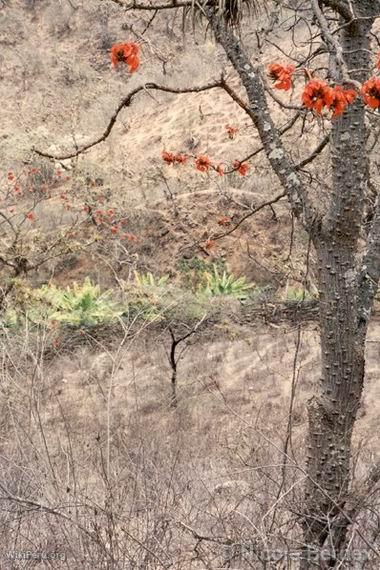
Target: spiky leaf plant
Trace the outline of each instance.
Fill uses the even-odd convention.
[[[122,315],[123,311],[111,298],[112,291],[102,292],[99,286],[92,283],[88,277],[83,284],[79,284],[75,283],[65,289],[61,289],[52,285],[48,285],[40,289],[40,296],[41,300],[49,303],[53,311],[49,315],[49,319],[73,325],[95,325],[113,321]]]
[[[191,13],[193,18],[198,13],[202,14],[205,10],[213,9],[216,15],[220,17],[229,25],[233,27],[238,26],[245,12],[246,13],[257,17],[268,9],[269,1],[261,0],[192,0],[191,6],[188,10],[188,13]]]
[[[215,264],[211,272],[205,271],[203,274],[203,281],[199,288],[199,292],[201,295],[212,296],[218,296],[222,295],[229,296],[242,300],[247,299],[251,290],[254,289],[255,285],[247,282],[245,277],[238,278],[224,270],[223,272],[219,272]]]

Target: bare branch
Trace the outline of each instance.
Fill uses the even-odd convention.
[[[320,7],[318,0],[311,0],[311,5],[316,18],[320,27],[323,38],[330,49],[330,53],[334,54],[337,62],[341,71],[343,80],[348,84],[351,84],[360,90],[361,87],[361,83],[355,80],[351,79],[346,63],[343,56],[343,47],[334,37],[329,28],[328,22]]]
[[[132,90],[119,104],[115,110],[105,130],[99,137],[74,151],[64,154],[59,155],[53,154],[36,149],[33,149],[36,154],[50,159],[59,160],[64,160],[76,157],[89,149],[106,140],[106,139],[110,134],[120,113],[124,107],[129,107],[136,95],[142,91],[156,90],[174,94],[197,93],[219,87],[220,88],[224,88],[223,80],[221,79],[218,81],[213,81],[202,86],[185,88],[178,88],[170,87],[153,83],[147,83]]]
[[[226,232],[222,234],[217,234],[216,236],[212,236],[212,240],[220,239],[229,235],[233,233],[239,227],[249,218],[257,213],[264,208],[278,202],[282,198],[287,195],[286,191],[281,193],[274,198],[261,204],[257,207],[252,210],[240,219],[238,223],[232,228]]]
[[[157,3],[151,2],[145,3],[134,0],[111,0],[115,3],[127,10],[142,10],[140,11],[158,10],[173,9],[186,7],[190,7],[192,4],[192,0],[170,0],[167,2]]]
[[[231,30],[215,16],[212,10],[205,8],[205,14],[215,35],[216,40],[224,49],[228,58],[239,75],[246,90],[249,102],[249,114],[258,131],[268,159],[273,169],[287,193],[292,209],[297,217],[303,216],[306,227],[310,229],[317,215],[311,204],[306,190],[297,174],[295,165],[287,153],[281,140],[279,131],[276,127],[270,114],[265,94],[265,86],[260,73],[259,65],[254,66],[244,51],[241,44]]]
[[[367,249],[363,258],[361,271],[359,275],[358,290],[359,312],[359,325],[365,328],[369,320],[375,296],[378,288],[380,277],[380,195],[377,198],[377,204],[371,230],[370,230],[367,241]]]
[[[171,381],[172,391],[171,406],[176,407],[177,405],[177,370],[178,364],[182,357],[186,347],[176,356],[176,350],[179,344],[180,344],[196,333],[198,329],[206,318],[206,313],[190,331],[181,336],[176,338],[175,334],[171,327],[169,327],[169,331],[171,336],[172,341],[171,346],[170,353],[168,356],[169,361],[172,371]]]
[[[305,166],[313,161],[322,151],[327,145],[328,144],[330,139],[328,134],[317,146],[311,154],[296,165],[296,170],[300,170]]]

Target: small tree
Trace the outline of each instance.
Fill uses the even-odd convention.
[[[302,518],[304,549],[300,568],[310,568],[310,552],[316,553],[319,567],[338,567],[347,546],[347,531],[358,511],[349,501],[351,443],[353,430],[362,395],[365,370],[365,341],[380,274],[380,204],[377,191],[373,191],[374,200],[365,208],[370,196],[373,155],[368,144],[371,126],[377,119],[380,106],[380,83],[372,58],[371,36],[378,41],[373,30],[376,18],[380,16],[380,2],[376,0],[316,0],[273,3],[272,26],[281,21],[281,4],[294,24],[285,29],[288,41],[296,31],[299,22],[306,22],[309,35],[304,52],[296,55],[295,62],[273,63],[269,68],[269,76],[274,82],[274,88],[286,91],[291,90],[295,74],[305,76],[306,82],[300,103],[295,105],[276,95],[268,86],[261,62],[265,31],[257,34],[257,51],[251,58],[234,27],[238,24],[245,30],[253,23],[246,15],[250,7],[254,15],[270,3],[254,0],[165,0],[161,2],[112,0],[125,9],[155,11],[181,8],[204,18],[237,74],[246,94],[244,100],[234,92],[223,76],[202,86],[183,88],[148,83],[128,93],[114,113],[106,130],[100,137],[81,148],[58,157],[42,153],[51,158],[70,158],[104,140],[110,132],[121,109],[130,105],[134,97],[142,90],[160,90],[172,93],[197,92],[214,88],[224,89],[246,113],[259,134],[266,157],[288,199],[291,210],[309,235],[318,257],[318,282],[320,309],[321,369],[319,386],[308,406],[309,419],[304,512]],[[276,125],[267,95],[283,108],[296,111],[299,118],[317,120],[325,132],[312,152],[296,164],[282,138],[283,131]],[[112,51],[112,64],[127,63],[131,71],[137,71],[139,63],[137,44],[118,44]],[[326,148],[328,175],[322,178],[304,168],[313,162]],[[202,155],[195,157],[195,167],[201,171],[215,170],[216,174],[224,174],[221,166]],[[162,158],[169,164],[184,164],[188,157],[166,151]],[[246,156],[232,164],[231,168],[245,175]],[[322,204],[309,187],[323,192],[325,184],[331,188]],[[379,479],[378,469],[368,483],[372,487]]]

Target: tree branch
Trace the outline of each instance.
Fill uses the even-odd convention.
[[[329,48],[330,53],[335,55],[336,61],[341,71],[343,81],[348,84],[351,84],[360,90],[361,87],[361,83],[355,80],[351,79],[349,71],[343,56],[343,47],[334,37],[330,30],[328,22],[320,7],[319,0],[311,0],[311,6],[320,28],[322,36],[326,44]]]
[[[265,86],[260,74],[259,66],[254,66],[244,51],[240,43],[233,33],[215,14],[213,10],[206,7],[204,11],[217,42],[223,47],[229,60],[239,75],[246,90],[249,102],[249,114],[258,131],[268,159],[273,169],[287,193],[294,214],[298,217],[303,216],[306,228],[311,229],[317,215],[315,210],[312,206],[305,187],[297,174],[296,167],[287,153],[281,140],[279,131],[276,127],[270,114],[265,94]]]
[[[120,113],[124,107],[129,107],[136,95],[142,91],[156,90],[174,94],[197,93],[216,88],[224,88],[224,79],[219,79],[221,80],[211,82],[202,86],[186,88],[177,88],[161,85],[154,83],[150,83],[137,87],[126,96],[119,104],[115,110],[104,132],[96,139],[69,153],[60,155],[53,154],[36,149],[33,149],[36,154],[50,159],[59,160],[64,160],[76,157],[89,149],[106,140],[106,139],[110,134]]]
[[[327,145],[328,144],[330,139],[329,135],[327,135],[317,146],[311,154],[307,157],[298,163],[295,167],[297,171],[302,169],[305,166],[313,161],[322,151]]]
[[[380,277],[380,194],[377,198],[377,204],[371,230],[370,230],[367,241],[367,249],[363,257],[362,265],[358,281],[358,302],[359,326],[366,327],[369,320],[375,296],[378,288]]]
[[[282,192],[282,193],[278,195],[274,198],[265,202],[264,202],[249,212],[245,215],[236,223],[234,227],[223,233],[215,235],[216,236],[211,236],[211,239],[214,240],[220,239],[229,235],[236,231],[236,229],[242,225],[246,220],[260,211],[264,208],[272,205],[278,202],[282,198],[287,196],[286,192]]]
[[[173,9],[186,7],[190,7],[192,4],[192,0],[169,0],[168,2],[158,3],[145,3],[134,0],[111,0],[115,3],[127,10],[142,10],[140,11],[158,10]]]

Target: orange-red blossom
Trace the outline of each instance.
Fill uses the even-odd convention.
[[[233,167],[241,176],[245,176],[247,173],[249,169],[249,165],[246,163],[241,162],[237,160],[234,160],[233,163]]]
[[[364,83],[361,90],[361,94],[365,103],[374,110],[380,108],[380,78],[372,77]]]
[[[268,66],[268,73],[271,78],[274,82],[274,86],[276,89],[288,91],[292,86],[292,76],[295,69],[295,65],[284,65],[277,63],[273,63]]]
[[[203,172],[207,172],[212,165],[211,161],[209,157],[205,155],[199,155],[195,160],[195,166],[197,170]]]
[[[220,164],[215,165],[207,155],[200,155],[195,157],[194,164],[197,171],[204,172],[208,172],[211,168],[220,176],[224,176],[224,165],[220,163]],[[186,163],[189,157],[187,155],[179,153],[175,154],[175,153],[163,150],[161,154],[162,158],[167,164],[172,165],[176,163]],[[249,169],[249,165],[247,163],[235,160],[233,162],[233,169],[237,171],[242,176],[246,175]]]
[[[188,158],[185,154],[168,152],[169,151],[162,151],[161,155],[163,160],[168,164],[182,163],[186,163],[186,162]]]
[[[226,130],[230,139],[233,140],[238,132],[238,127],[234,127],[230,125],[225,125]]]
[[[354,89],[345,89],[341,86],[330,87],[325,81],[318,79],[313,79],[306,84],[302,96],[302,102],[305,107],[309,109],[314,110],[319,114],[321,114],[324,107],[326,107],[330,110],[333,110],[332,117],[336,117],[342,114],[348,105],[353,102],[357,95]]]
[[[111,49],[111,62],[113,67],[117,67],[119,63],[124,63],[128,65],[131,73],[137,70],[139,66],[140,62],[139,55],[139,47],[136,43],[130,42],[132,43],[121,43],[113,45]]]

